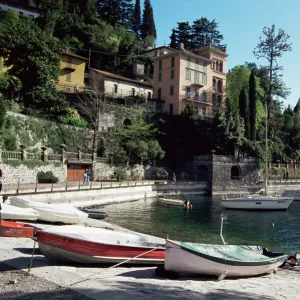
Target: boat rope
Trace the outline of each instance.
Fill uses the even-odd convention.
[[[32,254],[31,258],[30,263],[28,266],[28,273],[30,273],[33,262],[34,255],[36,246],[36,242],[37,242],[36,238],[33,238],[34,242]]]
[[[100,274],[105,271],[105,270],[114,268],[128,262],[132,260],[140,257],[144,255],[152,252],[157,249],[165,249],[160,247],[156,247],[154,248],[136,256],[121,262],[114,265],[106,269],[102,269],[101,272],[94,274],[88,278],[86,278],[82,280],[76,282],[69,285],[69,287],[76,285],[76,284],[84,282],[89,280],[93,277]]]

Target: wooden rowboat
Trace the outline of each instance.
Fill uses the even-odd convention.
[[[169,205],[180,206],[184,206],[184,201],[179,199],[163,198],[159,198],[158,200],[164,204]]]
[[[216,276],[223,278],[225,277],[244,277],[253,276],[270,273],[274,271],[285,262],[287,256],[282,253],[273,253],[262,247],[258,246],[230,245],[220,245],[202,244],[182,242],[178,242],[167,240],[165,258],[165,270],[174,272],[180,274],[198,274]]]
[[[13,222],[1,220],[0,223],[0,236],[5,237],[32,238],[34,235],[35,227],[23,223],[17,222]]]
[[[165,240],[163,239],[133,232],[121,231],[72,225],[67,226],[55,226],[42,230],[38,230],[36,235],[40,250],[47,258],[64,263],[102,263],[111,264],[120,263],[125,261],[129,264],[137,264],[158,265],[164,263],[165,245]]]

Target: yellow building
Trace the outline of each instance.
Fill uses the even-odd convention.
[[[67,93],[72,93],[81,92],[85,90],[84,78],[85,70],[85,66],[88,59],[72,53],[66,51],[62,54],[61,63],[61,69],[59,77],[56,83],[57,90],[61,90]]]

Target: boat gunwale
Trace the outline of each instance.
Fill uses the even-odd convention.
[[[191,249],[187,248],[180,244],[182,243],[168,240],[166,241],[174,244],[180,247],[181,250],[191,253],[202,258],[222,264],[234,266],[255,266],[268,265],[276,263],[279,259],[285,258],[286,260],[287,255],[280,255],[276,257],[271,257],[270,256],[268,260],[260,261],[250,261],[252,262],[246,261],[242,261],[230,259],[221,258],[200,252],[195,251]],[[244,247],[249,246],[245,245],[233,245],[235,246]],[[267,258],[268,258],[268,256],[261,254]],[[169,249],[167,245],[166,250]]]
[[[123,247],[137,248],[150,249],[157,248],[157,250],[164,250],[167,248],[160,246],[161,247],[147,246],[142,246],[126,244],[115,244],[102,242],[98,242],[80,239],[81,238],[76,238],[56,233],[50,233],[42,229],[40,230],[36,230],[36,236],[38,241],[39,241],[38,236],[39,233],[52,235],[53,236],[58,236],[64,238],[72,239],[73,240],[80,241],[93,244],[100,245],[114,246]],[[43,241],[42,241],[42,242],[46,243]],[[53,245],[52,243],[51,245]]]

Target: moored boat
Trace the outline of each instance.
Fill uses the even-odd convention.
[[[179,199],[163,198],[159,198],[160,199],[158,200],[164,204],[169,205],[180,206],[184,206],[184,201]]]
[[[239,197],[227,199],[227,198],[221,200],[221,206],[228,209],[253,210],[287,210],[290,205],[293,201],[293,197],[277,197],[273,196],[253,195],[249,196]]]
[[[174,272],[180,274],[196,274],[227,277],[244,277],[260,275],[270,273],[274,271],[285,262],[287,256],[281,253],[274,253],[270,252],[266,249],[259,246],[229,245],[222,245],[202,244],[171,241],[173,240],[167,240],[165,258],[165,270]]]
[[[109,215],[106,212],[100,211],[91,210],[87,209],[79,208],[79,210],[85,212],[83,213],[87,213],[89,218],[96,219],[104,219]]]
[[[164,263],[165,245],[165,240],[160,238],[150,236],[138,233],[123,231],[110,230],[99,228],[86,227],[77,225],[70,225],[68,226],[55,226],[42,230],[38,230],[36,235],[40,251],[48,258],[56,261],[72,263],[101,263],[105,264],[118,263],[126,261],[129,264],[137,264],[158,265]]]
[[[11,204],[18,207],[27,208],[31,208],[35,210],[39,213],[38,220],[50,222],[56,222],[70,224],[77,224],[84,221],[88,218],[88,214],[87,214],[68,204],[54,204],[42,203],[23,199],[16,197],[12,197],[10,200]]]
[[[1,218],[4,220],[23,220],[34,221],[38,219],[39,215],[39,213],[35,210],[31,208],[22,208],[11,205],[5,203],[1,203],[2,210],[1,211]]]
[[[35,227],[30,225],[18,222],[14,222],[2,220],[0,222],[0,236],[5,237],[15,237],[22,238],[20,237],[28,238],[32,238],[34,235]]]

